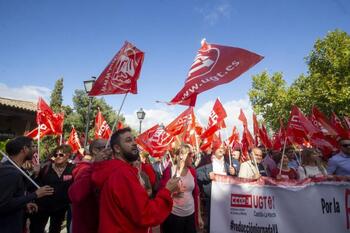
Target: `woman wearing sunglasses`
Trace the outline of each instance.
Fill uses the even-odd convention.
[[[68,145],[61,145],[56,148],[51,158],[53,162],[48,163],[41,169],[37,178],[38,185],[49,185],[55,189],[54,194],[47,198],[43,198],[37,201],[37,204],[39,208],[37,213],[31,217],[30,232],[41,233],[45,233],[45,227],[49,218],[50,218],[50,222],[49,233],[59,233],[67,211],[69,207],[68,189],[72,182],[72,172],[74,165],[68,162],[68,160],[72,153],[72,148]]]

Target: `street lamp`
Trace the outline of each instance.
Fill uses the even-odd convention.
[[[145,117],[146,113],[144,112],[142,108],[140,108],[140,109],[137,113],[137,118],[138,118],[140,122],[139,129],[139,134],[141,134],[141,127],[142,121]]]
[[[89,96],[89,102],[87,116],[86,126],[85,133],[84,149],[86,148],[88,139],[89,124],[90,118],[90,114],[92,102],[93,97],[91,96]],[[84,87],[87,95],[90,92],[95,82],[96,78],[97,77],[92,77],[92,79],[84,81]]]

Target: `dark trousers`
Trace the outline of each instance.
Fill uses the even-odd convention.
[[[51,213],[39,212],[33,215],[30,219],[30,233],[45,233],[45,227],[50,216],[49,233],[60,233],[61,231],[61,227],[65,217],[65,214],[67,209],[62,209]]]
[[[162,232],[165,233],[196,233],[195,220],[195,214],[193,213],[192,215],[184,217],[177,216],[172,214],[169,215],[162,225]]]

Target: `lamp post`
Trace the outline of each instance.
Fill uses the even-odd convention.
[[[88,139],[89,124],[90,118],[90,114],[92,102],[93,97],[89,96],[89,100],[87,116],[86,127],[85,132],[84,149],[86,148]],[[84,81],[84,87],[87,94],[90,92],[95,82],[96,77],[92,77],[92,79]]]
[[[145,117],[146,113],[144,112],[142,108],[140,108],[140,109],[137,113],[137,118],[138,118],[140,122],[139,129],[139,134],[141,134],[141,129],[142,121]]]

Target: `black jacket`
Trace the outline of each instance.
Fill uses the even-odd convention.
[[[50,196],[46,196],[37,200],[38,208],[39,208],[38,212],[50,213],[62,210],[68,208],[70,201],[68,195],[68,191],[69,187],[73,181],[72,171],[75,166],[73,164],[69,163],[60,177],[58,177],[56,173],[53,169],[51,162],[41,169],[39,174],[35,181],[40,185],[48,185],[54,188],[54,194]]]
[[[26,204],[32,201],[37,197],[35,193],[27,193],[27,183],[26,178],[8,161],[0,164],[0,233],[22,233],[23,231],[25,216],[25,210]]]

